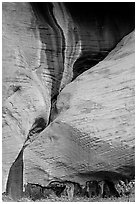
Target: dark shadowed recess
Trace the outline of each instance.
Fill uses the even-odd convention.
[[[135,29],[135,3],[133,2],[70,2],[65,3],[65,5],[70,13],[74,21],[78,24],[81,31],[81,26],[83,27],[85,24],[85,32],[86,30],[86,25],[91,26],[89,25],[93,23],[93,21],[96,21],[96,25],[98,26],[93,28],[96,29],[97,37],[97,41],[100,45],[100,50],[96,51],[92,50],[92,46],[89,48],[82,47],[83,50],[80,57],[76,61],[73,67],[74,75],[73,74],[73,79],[74,79],[79,75],[93,66],[94,66],[106,57],[110,51],[114,48],[121,39]],[[108,46],[107,47],[100,44],[101,40],[108,41],[108,37],[110,41]],[[106,39],[102,39],[102,35],[107,35]],[[83,42],[87,40],[83,38]]]
[[[90,68],[94,66],[105,58],[108,54],[117,44],[123,37],[133,31],[135,27],[135,2],[66,2],[62,4],[64,4],[67,10],[71,15],[74,22],[78,28],[78,33],[82,42],[82,51],[80,56],[74,64],[73,69],[73,80],[79,75]],[[56,19],[52,13],[53,8],[53,4],[48,2],[38,2],[36,3],[31,3],[32,7],[37,11],[36,13],[41,15],[50,26],[53,27],[53,21],[51,18],[51,13],[54,20],[54,22],[57,26]],[[65,41],[64,36],[62,32],[62,28],[59,28],[62,35],[62,59],[64,63],[64,57]],[[94,37],[93,35],[94,31],[96,33]],[[92,43],[93,40],[93,45]],[[53,88],[54,89],[55,85]]]
[[[110,14],[124,17],[125,19],[129,19],[129,21],[134,21],[135,13],[135,3],[133,2],[65,2],[65,5],[68,9],[72,16],[83,21],[85,21],[89,20],[92,16],[93,15],[97,15],[100,17],[106,13],[110,13]]]
[[[126,172],[118,173],[114,171],[98,171],[98,172],[96,171],[79,173],[79,175],[81,178],[90,177],[95,177],[100,178],[104,180],[106,179],[111,181],[116,180],[123,180],[130,179],[128,180],[134,179],[135,173],[135,168],[133,167],[130,168],[131,167],[127,167],[129,168],[127,173],[126,175]],[[131,172],[131,174],[128,173]]]

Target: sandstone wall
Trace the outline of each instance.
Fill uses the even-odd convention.
[[[87,20],[85,14],[80,20],[77,14],[71,11],[70,6],[62,3],[28,3],[24,2],[8,3],[2,3],[3,18],[2,16],[2,50],[3,54],[2,83],[2,120],[2,147],[3,191],[5,191],[9,173],[12,166],[16,166],[17,159],[20,152],[23,153],[23,146],[31,129],[38,118],[43,118],[47,127],[35,140],[35,133],[33,140],[27,142],[32,144],[26,147],[24,154],[20,154],[24,157],[24,182],[35,182],[45,185],[52,179],[65,178],[82,182],[88,178],[93,172],[110,170],[125,175],[130,175],[134,166],[134,38],[133,33],[123,39],[119,45],[107,57],[104,61],[92,68],[91,67],[103,59],[114,46],[127,34],[133,30],[132,19],[119,16],[116,17],[105,14],[103,18],[94,14],[90,16]],[[20,163],[22,164],[23,158],[19,158]],[[87,69],[90,69],[81,75],[79,75]],[[76,78],[72,83],[71,80]]]
[[[134,97],[135,93],[134,80],[135,75],[134,74],[134,32],[124,38],[117,46],[104,60],[81,75],[63,89],[57,99],[56,107],[58,114],[55,119],[25,151],[25,170],[26,178],[29,182],[40,183],[45,186],[51,179],[66,179],[82,183],[95,176],[99,178],[107,176],[116,180],[121,175],[129,177],[134,174],[134,156],[135,138],[134,127],[135,123],[134,118]]]

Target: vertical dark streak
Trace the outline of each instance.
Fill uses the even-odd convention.
[[[15,200],[17,200],[22,197],[23,193],[23,154],[24,148],[22,148],[16,159],[12,165],[9,172],[6,188],[6,194],[10,196]]]
[[[45,3],[31,3],[31,5],[36,17],[37,17],[40,34],[40,37],[43,44],[46,44],[46,46],[50,45],[50,47],[45,50],[45,56],[46,54],[47,56],[47,61],[49,69],[49,71],[53,76],[53,69],[52,72],[50,70],[50,66],[52,69],[52,67],[54,68],[54,72],[55,78],[57,78],[56,82],[56,86],[53,80],[52,86],[52,90],[51,97],[53,97],[56,95],[58,95],[60,85],[63,74],[64,69],[65,53],[65,37],[63,33],[63,31],[57,22],[57,21],[53,13],[53,4],[49,2]],[[57,73],[56,71],[56,67],[53,67],[54,66],[54,61],[52,61],[53,56],[52,52],[46,52],[47,51],[51,48],[53,43],[52,40],[52,36],[50,36],[50,28],[52,28],[54,32],[56,37],[55,42],[56,40],[56,50],[57,56],[59,53],[59,56],[55,57],[58,62]],[[48,28],[47,29],[46,31],[42,29],[41,29],[40,25],[42,21],[43,26]],[[61,50],[61,57],[60,54],[60,48]],[[49,34],[49,36],[46,35]],[[50,40],[50,44],[49,42]]]
[[[66,47],[65,41],[65,37],[62,29],[57,22],[56,18],[54,17],[53,10],[53,5],[51,11],[52,18],[53,18],[56,25],[60,31],[62,36],[62,54],[63,64],[64,66],[65,56],[65,51],[64,53],[65,49],[65,45]]]

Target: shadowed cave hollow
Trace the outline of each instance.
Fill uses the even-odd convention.
[[[73,66],[73,80],[82,73],[98,63],[104,59],[108,54],[117,44],[121,39],[129,33],[134,30],[135,26],[135,8],[134,3],[96,3],[73,2],[64,4],[67,10],[71,15],[73,20],[76,24],[78,29],[79,35],[80,40],[81,38],[82,44],[82,51],[79,57],[75,62]],[[23,149],[19,155],[21,158],[17,157],[14,163],[11,167],[7,184],[7,193],[12,194],[14,198],[20,197],[22,190],[23,176],[22,172],[23,160]],[[52,23],[50,19],[49,10],[53,10],[52,3],[31,3],[32,7],[36,12],[43,16],[50,26],[52,26]],[[91,29],[95,29],[96,36],[90,35],[90,33],[93,30]],[[16,178],[16,183],[13,184],[14,177],[18,178],[18,182]],[[64,51],[64,47],[62,47],[62,54]],[[17,167],[16,162],[20,164]],[[56,98],[56,96],[53,97]],[[22,176],[19,175],[22,174]]]
[[[93,27],[96,31],[95,32],[97,36],[97,40],[96,38],[97,43],[93,44],[94,47],[87,47],[88,43],[85,43],[86,39],[82,36],[83,41],[82,52],[80,56],[76,61],[74,64],[73,68],[74,76],[73,74],[73,79],[74,79],[79,75],[93,66],[94,66],[105,58],[109,53],[117,44],[122,38],[133,30],[134,30],[135,18],[135,13],[134,2],[133,4],[129,3],[124,3],[106,2],[101,2],[97,3],[85,2],[87,3],[80,2],[78,3],[75,2],[71,3],[64,3],[71,14],[74,21],[80,26],[84,25],[85,29],[89,30],[89,26],[92,31],[92,21],[93,23]],[[103,45],[103,40],[106,41]],[[103,38],[103,35],[107,36]],[[82,31],[81,29],[80,27],[80,31]]]
[[[129,2],[124,3],[118,2],[120,3],[112,2],[98,2],[100,3],[94,2],[65,2],[64,5],[66,9],[70,14],[78,30],[79,37],[82,41],[82,51],[79,57],[75,62],[73,66],[73,80],[80,74],[94,66],[105,58],[109,53],[117,44],[122,38],[134,30],[135,26],[135,10],[134,3],[127,3]],[[38,13],[43,16],[46,21],[52,28],[52,22],[49,13],[51,12],[53,16],[53,7],[52,3],[31,3],[33,9]],[[65,44],[63,42],[62,53],[63,53],[65,48]],[[94,34],[92,33],[94,30]]]

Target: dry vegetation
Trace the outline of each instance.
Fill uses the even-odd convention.
[[[96,197],[92,198],[88,199],[90,198],[80,197],[73,197],[75,198],[71,201],[74,202],[135,202],[135,188],[133,188],[131,193],[127,196],[122,196],[118,198],[115,197],[105,198]],[[51,196],[53,197],[50,197],[46,199],[44,199],[36,200],[36,202],[70,202],[70,200],[66,197],[65,196],[60,198],[56,196]],[[13,202],[15,201],[7,196],[3,195],[2,198],[3,201],[6,202]],[[25,197],[21,198],[23,199],[18,200],[18,202],[34,202],[34,201],[29,198]]]

